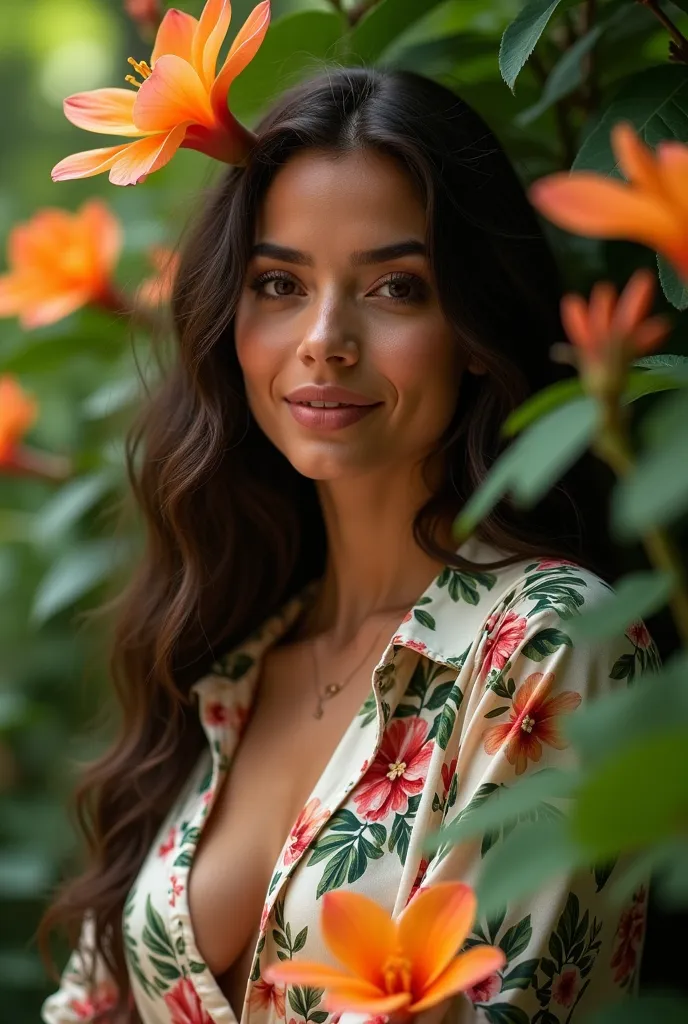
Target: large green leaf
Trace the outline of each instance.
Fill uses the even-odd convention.
[[[340,43],[346,27],[344,16],[334,11],[316,11],[299,12],[285,16],[272,24],[257,55],[231,86],[228,100],[230,109],[240,119],[251,120],[286,88],[295,84],[311,72],[321,69],[322,63],[340,57]]]
[[[686,452],[688,448],[688,392],[681,391],[664,398],[645,418],[643,426],[649,442],[642,451],[632,474],[617,484],[612,500],[612,524],[620,537],[627,540],[636,538],[649,528],[672,522],[688,508],[688,473],[686,469]]]
[[[417,0],[382,0],[360,19],[349,35],[350,58],[370,65],[379,60],[387,48],[393,46],[398,37],[442,2],[442,0],[425,0],[421,3]]]
[[[567,8],[578,0],[529,0],[511,24],[506,28],[501,41],[499,56],[499,66],[503,79],[513,92],[516,79],[532,52],[552,16],[558,7]]]
[[[563,818],[556,820],[541,820],[521,825],[486,854],[481,874],[476,888],[481,914],[487,914],[542,889],[552,877],[566,874],[587,863],[586,850],[571,837],[567,819]]]
[[[599,414],[596,403],[586,395],[553,410],[538,420],[511,445],[496,462],[483,483],[470,498],[454,524],[457,534],[465,536],[482,520],[507,493],[511,493],[517,503],[525,507],[534,505],[583,453],[594,437]]]
[[[71,605],[104,581],[122,565],[127,554],[125,544],[111,539],[102,539],[83,542],[64,553],[51,567],[39,586],[35,596],[31,616],[33,624],[40,624]]]
[[[635,621],[652,615],[665,605],[673,589],[674,579],[669,573],[644,571],[626,575],[615,584],[615,592],[605,596],[588,611],[582,613],[571,621],[570,630],[575,639],[596,640],[617,636]]]
[[[632,686],[609,693],[583,705],[575,715],[567,716],[562,726],[565,734],[574,745],[586,764],[596,764],[608,758],[617,751],[649,736],[669,730],[678,725],[688,726],[688,653],[681,653],[673,658],[659,673],[643,676]]]
[[[664,293],[666,297],[672,305],[681,311],[688,309],[688,285],[680,279],[675,269],[665,257],[658,254],[657,259],[660,282]],[[686,137],[688,140],[688,128],[686,128]]]
[[[592,51],[603,34],[609,22],[600,22],[577,40],[562,56],[549,73],[538,102],[521,112],[514,120],[521,126],[526,126],[536,119],[558,101],[568,95],[580,85],[584,77],[584,57]]]
[[[688,124],[688,69],[681,65],[664,64],[641,72],[629,77],[610,105],[605,109],[588,135],[572,165],[575,170],[593,170],[606,175],[620,176],[610,142],[610,132],[613,125],[621,120],[631,122],[642,139],[652,146],[665,139],[685,141]]]
[[[50,543],[62,537],[88,512],[95,506],[114,484],[116,474],[109,468],[98,472],[79,477],[66,483],[41,508],[35,515],[33,534],[35,539],[39,544]]]
[[[688,806],[688,774],[685,770],[685,758],[688,747],[688,725],[636,742],[604,763],[595,774],[583,783],[571,816],[573,833],[595,858],[606,858],[678,835],[684,829],[685,811]]]

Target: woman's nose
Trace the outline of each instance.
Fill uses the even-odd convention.
[[[337,364],[343,366],[353,365],[358,361],[360,352],[358,333],[350,315],[345,308],[346,300],[330,297],[309,307],[304,324],[302,338],[297,350],[297,355],[307,365],[326,364]]]

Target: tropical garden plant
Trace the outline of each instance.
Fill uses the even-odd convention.
[[[625,628],[635,638],[636,655],[617,670],[631,685],[571,716],[567,734],[581,756],[577,773],[539,773],[505,791],[483,794],[436,843],[482,837],[485,867],[477,890],[481,914],[530,891],[550,872],[634,853],[636,858],[611,895],[622,899],[651,868],[659,899],[672,909],[688,903],[688,777],[683,765],[688,729],[688,598],[681,541],[688,501],[685,453],[688,430],[688,325],[688,1],[668,0],[274,0],[268,33],[265,4],[236,0],[223,33],[203,17],[203,0],[179,0],[170,39],[157,36],[167,6],[158,0],[42,0],[35,5],[13,5],[0,70],[5,138],[0,167],[0,233],[6,240],[6,271],[0,275],[0,710],[0,973],[3,980],[3,1019],[30,1024],[49,988],[31,941],[45,896],[62,872],[75,870],[80,854],[63,805],[78,761],[95,755],[108,740],[97,714],[107,692],[104,625],[97,619],[83,630],[84,615],[124,578],[141,540],[135,523],[114,517],[125,488],[122,439],[137,401],[159,372],[151,339],[165,330],[180,226],[224,161],[235,159],[261,112],[284,88],[333,61],[416,69],[455,88],[486,117],[503,141],[548,226],[570,289],[561,309],[567,338],[553,339],[553,357],[575,365],[579,374],[532,398],[504,424],[505,453],[455,526],[466,537],[502,495],[528,508],[590,447],[616,476],[610,523],[619,546],[642,545],[648,565],[626,573],[594,620],[578,615],[567,626],[593,639]],[[667,606],[674,622],[678,648],[651,678],[638,679],[643,669],[657,667],[641,619]],[[651,993],[643,1001],[608,1012],[630,1018],[686,1019],[686,1005]],[[569,805],[570,814],[546,819],[533,811],[552,799]],[[127,139],[82,152],[86,131]],[[164,85],[176,75],[188,84],[175,108]],[[508,661],[489,685],[508,690]],[[231,116],[224,101],[231,82]]]

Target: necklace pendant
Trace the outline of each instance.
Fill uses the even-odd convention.
[[[339,692],[341,688],[340,684],[332,683],[327,686],[325,691],[328,696],[333,697]]]
[[[313,717],[316,719],[322,719],[324,713],[323,708],[320,703],[313,713]]]

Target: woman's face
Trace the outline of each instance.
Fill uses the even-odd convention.
[[[338,156],[310,151],[296,156],[279,171],[268,190],[258,219],[255,242],[235,320],[236,347],[253,416],[266,435],[300,473],[315,480],[331,480],[367,473],[387,466],[420,463],[450,423],[457,401],[460,379],[466,360],[441,309],[425,249],[426,214],[412,183],[392,158],[369,151]]]

